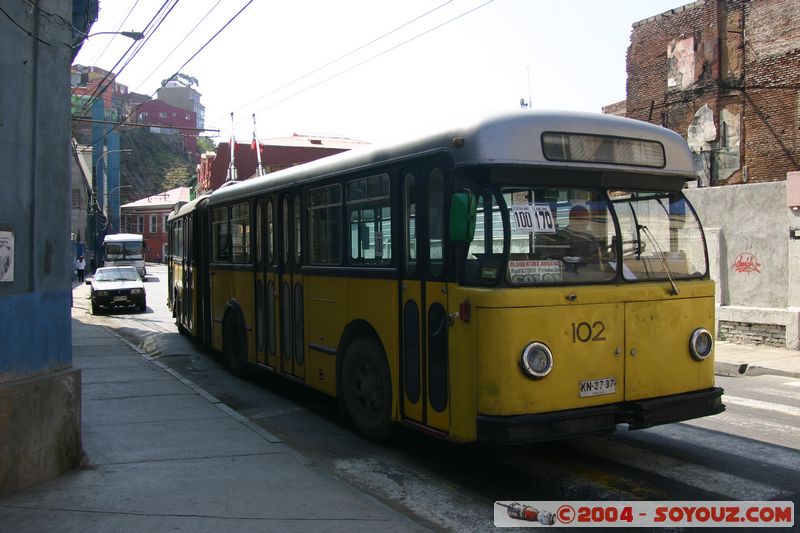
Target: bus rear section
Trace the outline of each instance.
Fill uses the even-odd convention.
[[[144,245],[143,236],[139,234],[131,234],[122,233],[105,236],[103,244],[103,262],[104,266],[134,266],[143,281],[146,277],[146,271],[144,253],[145,252]]]

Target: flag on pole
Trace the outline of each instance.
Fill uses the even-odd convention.
[[[233,112],[231,112],[231,125],[232,133],[231,131],[230,152],[230,159],[226,181],[238,181],[237,170],[235,164],[235,149],[236,143],[234,129]]]
[[[253,139],[251,147],[256,152],[257,160],[257,165],[256,172],[259,177],[265,174],[265,171],[262,165],[261,157],[261,153],[259,144],[257,140],[256,129],[256,123],[255,114],[252,115],[253,121]]]
[[[257,151],[257,142],[255,132],[253,134],[253,138],[251,144],[251,150],[255,151],[256,149]]]

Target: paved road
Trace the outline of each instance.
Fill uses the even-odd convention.
[[[102,322],[151,352],[159,354],[159,360],[180,372],[335,475],[365,489],[397,509],[447,530],[492,530],[494,500],[789,500],[800,510],[800,379],[773,376],[718,377],[718,383],[726,389],[727,412],[715,417],[633,432],[623,430],[613,435],[491,451],[471,446],[457,446],[405,431],[391,444],[378,445],[362,440],[339,413],[335,400],[271,375],[258,375],[242,381],[226,372],[219,361],[190,340],[177,334],[164,300],[166,276],[163,267],[156,267],[147,285],[149,309],[143,314],[104,316],[90,319]]]

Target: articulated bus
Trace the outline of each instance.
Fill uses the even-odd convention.
[[[686,142],[674,132],[639,121],[591,114],[522,112],[485,118],[403,143],[360,149],[226,186],[186,204],[170,216],[169,303],[179,328],[219,352],[232,371],[264,369],[336,397],[359,432],[372,439],[384,439],[399,424],[456,442],[517,444],[612,432],[620,423],[636,429],[721,413],[723,392],[714,382],[714,282],[710,279],[705,238],[695,211],[681,191],[695,175]]]

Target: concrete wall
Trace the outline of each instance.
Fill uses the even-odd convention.
[[[686,193],[698,212],[707,237],[712,278],[717,282],[718,330],[722,336],[735,341],[774,345],[779,344],[794,350],[800,349],[800,333],[798,327],[800,312],[800,240],[790,239],[790,229],[800,227],[800,211],[794,211],[787,206],[786,181],[719,187],[686,189]],[[783,334],[775,328],[765,327],[771,325],[783,327]]]
[[[0,492],[36,483],[76,466],[80,458],[80,375],[71,368],[71,275],[73,268],[70,234],[71,178],[70,173],[70,111],[69,66],[72,59],[72,1],[44,0],[35,3],[3,2],[6,15],[0,18],[0,161],[4,162],[0,179],[0,231],[14,235],[13,254],[7,247],[3,254],[10,255],[14,273],[0,282],[0,479]],[[60,457],[54,461],[33,459],[31,454],[41,457]],[[35,452],[22,449],[32,443],[39,447]]]

